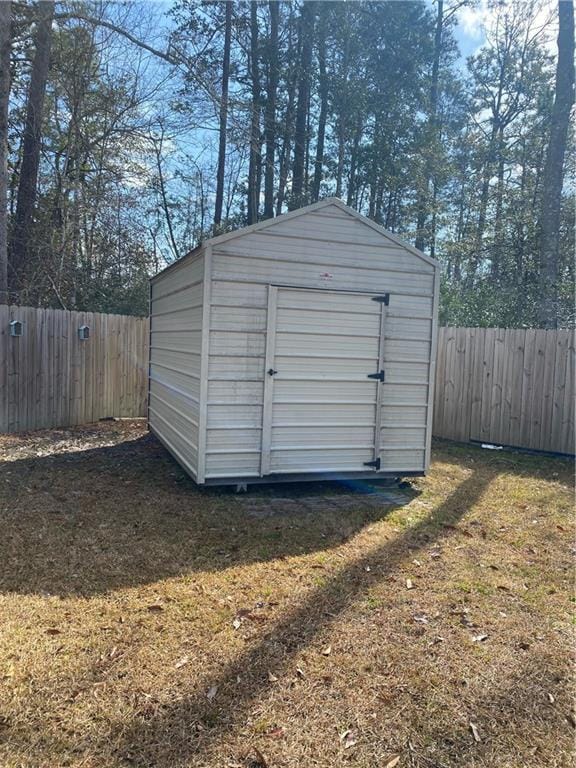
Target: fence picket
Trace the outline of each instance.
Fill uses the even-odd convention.
[[[149,323],[147,318],[0,305],[0,433],[86,423],[106,416],[145,417],[147,412]],[[566,330],[439,328],[433,433],[437,436],[462,441],[477,441],[574,454],[575,364],[574,333]],[[23,336],[10,337],[10,323],[12,319],[24,321]],[[80,342],[77,329],[84,324],[90,327],[90,339]]]
[[[94,313],[0,305],[0,432],[13,432],[86,423],[107,416],[141,417],[146,415],[148,335],[148,319],[125,316],[110,316]],[[24,324],[22,337],[10,337],[10,320],[21,320]],[[82,324],[90,327],[89,339],[80,342],[78,330]],[[144,333],[136,333],[141,327]]]
[[[446,365],[438,365],[436,375],[436,410],[434,416],[434,435],[464,441],[479,441],[532,449],[574,454],[575,369],[574,333],[566,330],[500,329],[481,329],[459,329],[469,334],[463,337],[453,329],[440,329],[438,361],[448,361]],[[453,338],[465,339],[466,353],[459,356],[460,372],[454,368]],[[459,389],[458,397],[454,399],[452,390]]]

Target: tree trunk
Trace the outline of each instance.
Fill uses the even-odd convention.
[[[35,53],[32,68],[27,100],[26,116],[22,144],[22,161],[20,171],[14,227],[10,252],[10,264],[13,275],[13,284],[17,290],[21,290],[23,285],[23,277],[29,253],[33,218],[37,195],[37,187],[40,159],[43,107],[49,70],[54,3],[50,0],[41,0],[38,4],[38,22],[34,42]]]
[[[11,2],[0,2],[0,304],[8,304],[8,238],[7,234],[8,226],[8,169],[7,165],[8,145],[8,115],[10,84],[11,30]]]
[[[281,148],[279,152],[279,172],[278,191],[276,203],[276,216],[280,215],[285,201],[291,149],[291,141],[293,133],[293,120],[296,89],[298,74],[298,64],[293,62],[299,61],[301,46],[301,29],[299,25],[295,45],[293,37],[294,27],[294,5],[290,3],[290,13],[288,21],[288,47],[286,57],[286,64],[288,71],[286,78],[286,107],[284,113],[282,135],[283,139]]]
[[[428,210],[430,199],[430,187],[433,165],[433,159],[437,134],[437,110],[440,56],[442,44],[443,18],[443,0],[437,0],[437,10],[433,59],[430,94],[429,128],[425,150],[426,156],[424,167],[424,176],[418,196],[417,209],[417,232],[414,246],[423,252],[429,235],[426,230],[426,224],[429,216]]]
[[[497,172],[496,201],[494,223],[494,239],[492,251],[491,266],[491,274],[493,279],[497,281],[500,277],[502,266],[502,259],[504,252],[503,244],[505,228],[503,218],[504,180],[505,165],[504,146],[504,136],[503,129],[501,126],[498,132],[498,161]]]
[[[318,129],[312,191],[312,202],[318,201],[320,193],[320,187],[322,179],[327,115],[328,109],[328,89],[329,87],[326,68],[326,18],[327,8],[325,2],[320,6],[321,10],[319,29],[318,52],[319,78],[320,109],[318,121]]]
[[[219,144],[215,202],[214,223],[215,227],[221,224],[224,193],[225,167],[227,135],[228,97],[232,21],[232,2],[227,2],[225,10],[225,33],[222,78],[221,98],[219,114]]]
[[[483,249],[484,233],[486,228],[488,205],[490,189],[490,181],[494,164],[496,157],[496,139],[499,127],[498,119],[494,117],[484,166],[482,176],[482,181],[478,211],[478,217],[475,237],[474,242],[474,250],[470,262],[470,267],[467,281],[470,286],[473,283],[478,267],[483,257]]]
[[[353,207],[357,207],[356,192],[356,178],[360,140],[361,140],[363,127],[361,118],[359,118],[354,136],[354,137],[350,160],[350,168],[347,193],[347,205]]]
[[[265,137],[266,145],[264,183],[264,218],[271,218],[274,214],[274,171],[276,128],[276,101],[279,76],[278,53],[279,7],[277,0],[272,0],[269,4],[270,16],[269,65],[269,71],[267,87],[265,117]]]
[[[340,87],[342,91],[339,98],[340,106],[337,122],[337,154],[336,183],[335,196],[340,199],[342,194],[345,155],[347,132],[349,119],[349,108],[348,104],[350,93],[348,80],[350,67],[351,26],[350,13],[350,4],[343,4],[344,12],[343,22],[346,26],[347,31],[345,38],[339,75]]]
[[[310,90],[310,83],[315,5],[314,0],[309,0],[303,4],[300,22],[301,26],[302,42],[295,127],[292,190],[289,203],[290,211],[298,208],[304,204],[304,176],[306,145],[306,130]]]
[[[559,10],[558,54],[556,71],[555,96],[551,119],[549,142],[544,170],[539,227],[540,243],[540,277],[541,299],[539,310],[539,320],[542,327],[547,328],[558,327],[557,287],[560,221],[564,163],[571,108],[574,102],[574,9],[572,0],[560,0],[558,4]]]
[[[247,224],[257,223],[258,217],[261,180],[261,149],[260,126],[260,98],[259,43],[257,9],[258,5],[253,1],[250,5],[250,28],[251,32],[250,55],[251,85],[251,95],[252,99],[251,114],[250,146],[247,201]]]

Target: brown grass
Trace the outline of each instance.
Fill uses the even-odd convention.
[[[571,766],[573,741],[570,676],[571,625],[572,463],[565,460],[437,445],[432,474],[416,484],[407,506],[361,505],[362,497],[346,489],[340,504],[322,504],[337,488],[254,489],[246,498],[215,490],[199,491],[139,423],[116,423],[0,439],[0,662],[0,764],[3,768],[238,767],[303,768],[348,765],[360,768],[384,768],[399,755],[398,768]],[[315,505],[290,506],[286,514],[252,514],[255,499],[263,509],[278,494],[290,499],[315,497]]]

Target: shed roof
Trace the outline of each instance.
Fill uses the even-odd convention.
[[[391,241],[415,255],[428,264],[439,267],[439,262],[406,242],[386,229],[342,202],[338,197],[328,197],[317,202],[263,221],[207,239],[184,256],[171,264],[152,278],[153,279],[190,257],[197,254],[207,245],[217,245],[253,232],[262,230],[273,226],[280,221],[284,222],[310,212],[334,205]]]

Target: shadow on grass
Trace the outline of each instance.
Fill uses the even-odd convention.
[[[372,488],[363,482],[290,484],[256,487],[247,495],[237,496],[227,488],[199,489],[155,439],[148,435],[112,446],[24,459],[0,463],[0,591],[90,596],[119,588],[141,585],[195,571],[219,571],[230,567],[326,550],[345,542],[367,524],[384,517],[394,508],[413,499],[415,491],[365,497]],[[442,458],[494,476],[494,472],[546,476],[547,467],[565,467],[556,460],[488,454],[480,449],[442,448]]]
[[[362,482],[285,484],[251,490],[249,494],[236,495],[228,488],[201,489],[190,479],[151,435],[112,446],[22,459],[0,463],[0,591],[92,596],[119,588],[158,582],[162,579],[196,571],[217,571],[240,565],[330,549],[343,543],[368,523],[382,518],[396,507],[409,502],[417,492],[380,490]]]
[[[345,567],[327,584],[317,589],[300,605],[288,613],[260,639],[257,646],[242,653],[217,676],[203,679],[186,697],[149,719],[138,719],[116,736],[120,743],[118,756],[138,766],[154,766],[158,768],[173,768],[174,764],[185,764],[187,759],[203,760],[202,764],[209,764],[210,751],[228,731],[245,721],[248,709],[270,686],[268,673],[280,675],[295,656],[312,643],[320,631],[333,622],[350,604],[359,599],[368,586],[373,586],[375,578],[382,580],[392,574],[402,560],[431,541],[452,535],[459,520],[475,503],[498,474],[497,469],[488,467],[474,472],[441,504],[426,518],[392,540]],[[206,693],[214,685],[218,690],[217,698],[209,703]],[[242,679],[241,691],[237,683],[238,676]],[[370,578],[365,570],[369,564],[371,572]]]

